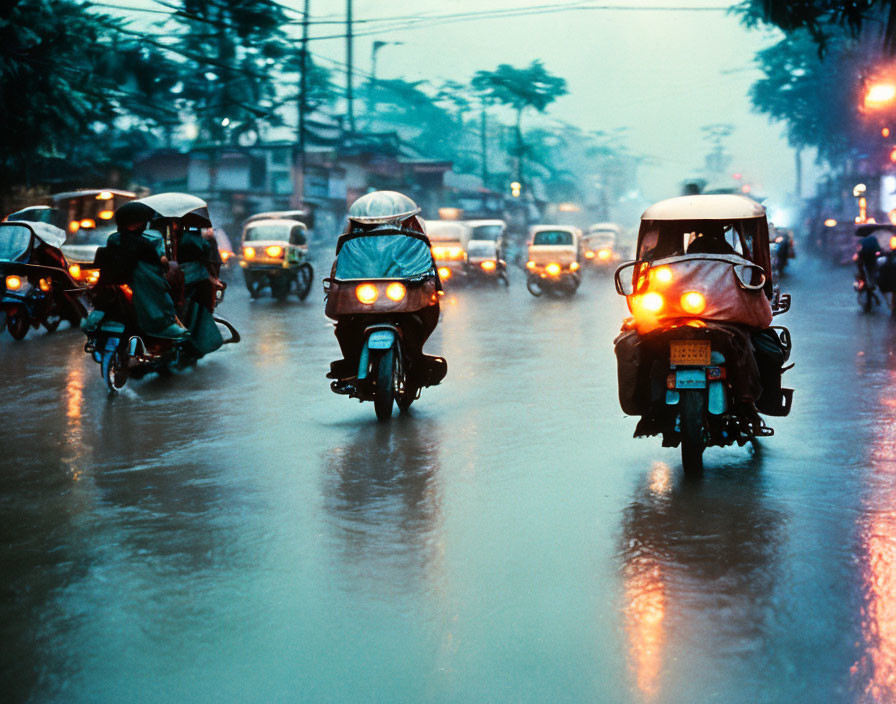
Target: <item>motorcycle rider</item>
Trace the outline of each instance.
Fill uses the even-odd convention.
[[[138,326],[149,336],[178,341],[186,339],[189,333],[178,319],[166,276],[170,265],[165,253],[164,239],[159,233],[145,228],[154,214],[152,209],[142,203],[130,202],[121,206],[115,213],[117,231],[109,237],[105,246],[97,251],[95,262],[101,270],[100,283],[125,283],[133,290],[133,303]]]
[[[344,243],[359,236],[406,235],[423,240],[430,247],[423,222],[417,215],[421,211],[413,200],[403,194],[391,191],[374,191],[356,200],[350,208],[346,230],[337,240],[336,255],[337,260]],[[403,339],[411,362],[409,372],[420,381],[427,379],[434,384],[444,376],[444,360],[422,354],[422,348],[436,326],[439,318],[439,302],[436,296],[431,304],[413,312],[400,314],[406,317],[407,324],[402,326]],[[331,363],[331,371],[326,375],[330,378],[340,380],[357,376],[364,331],[369,322],[369,315],[342,315],[337,318],[335,333],[344,358]],[[436,290],[442,291],[433,259],[431,272],[436,281]],[[336,271],[336,260],[331,271]]]

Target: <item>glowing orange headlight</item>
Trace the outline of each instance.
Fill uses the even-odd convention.
[[[275,258],[280,258],[283,254],[283,247],[275,245],[266,247],[265,252],[268,257]]]
[[[51,288],[50,281],[42,277],[39,281],[39,287],[41,291],[45,292],[49,292]]]
[[[357,299],[364,304],[373,304],[377,299],[379,294],[377,289],[374,285],[367,283],[357,285],[355,292]]]
[[[448,254],[450,258],[455,259],[461,258],[463,255],[463,249],[459,247],[453,247],[449,249]]]
[[[589,250],[584,253],[584,256],[588,259],[592,259],[595,257],[595,253]]]
[[[22,285],[22,281],[20,277],[12,275],[6,277],[5,281],[5,285],[7,289],[12,291],[19,290]]]
[[[890,239],[890,248],[894,250],[896,250],[896,236],[892,236]]]
[[[703,312],[706,306],[706,300],[702,293],[694,291],[690,291],[685,293],[681,296],[680,303],[683,310],[688,313],[693,315],[697,315]]]
[[[233,251],[228,251],[224,250],[226,251],[220,251],[220,255],[223,263],[224,262],[225,263],[229,261],[234,255]]]
[[[393,282],[388,285],[386,289],[386,296],[391,300],[397,302],[403,300],[406,295],[406,289],[405,285],[399,282]]]
[[[443,259],[445,255],[445,248],[438,246],[432,248],[432,254],[435,259]]]
[[[79,221],[74,220],[69,223],[68,229],[70,233],[74,233],[78,231],[80,229],[80,225]]]
[[[76,280],[80,280],[81,276],[81,267],[77,264],[70,265],[68,270],[72,278]]]
[[[659,294],[654,292],[650,292],[641,297],[640,302],[640,307],[646,311],[652,313],[656,313],[663,309],[664,303],[663,297]]]
[[[650,277],[654,283],[666,284],[672,282],[673,276],[671,269],[667,266],[662,266],[655,269],[650,270]]]
[[[575,261],[570,264],[570,270],[573,271],[577,271],[580,267],[579,263]]]
[[[605,260],[609,259],[611,255],[611,251],[608,249],[602,249],[598,251],[597,256],[601,259]]]
[[[450,279],[452,275],[452,271],[446,267],[440,267],[438,270],[439,277],[444,280]]]
[[[528,260],[526,265],[527,269],[531,270],[535,269],[536,265],[535,262],[530,260],[529,262]]]
[[[98,217],[103,220],[111,220],[115,213],[111,210],[103,210],[98,213]]]
[[[489,260],[483,261],[480,265],[483,270],[487,271],[491,271],[496,269],[496,262]]]
[[[101,272],[97,269],[91,269],[83,272],[85,280],[89,284],[95,284],[98,280]]]
[[[824,225],[827,227],[834,227],[837,225],[837,221],[834,219],[830,218],[825,220]]]
[[[96,225],[94,220],[89,218],[85,218],[80,221],[80,227],[86,229],[95,228]]]
[[[546,266],[545,271],[550,275],[557,275],[560,273],[561,269],[560,265],[556,263],[550,263]]]
[[[246,260],[253,260],[256,255],[256,250],[252,247],[245,247],[243,250],[243,255]]]

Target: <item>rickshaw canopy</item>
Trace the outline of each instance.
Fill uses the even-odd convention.
[[[193,195],[182,193],[162,193],[139,199],[133,202],[143,204],[153,209],[160,218],[181,219],[187,225],[202,227],[211,227],[211,223],[207,208],[207,202]]]
[[[381,234],[371,233],[358,236],[344,236],[338,250],[334,278],[338,280],[383,279],[410,279],[419,278],[431,274],[434,268],[432,256],[429,246],[424,238],[386,231]]]

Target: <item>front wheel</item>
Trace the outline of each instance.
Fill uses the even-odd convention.
[[[393,402],[395,398],[395,365],[396,357],[394,348],[390,348],[379,355],[376,361],[376,384],[374,396],[375,411],[379,421],[385,421],[391,419]]]
[[[704,393],[694,390],[680,391],[680,431],[682,462],[685,476],[693,478],[701,477],[703,471],[704,431],[705,397]]]
[[[22,308],[18,308],[7,314],[6,323],[7,329],[11,336],[16,340],[22,340],[27,334],[30,324],[30,317],[26,309]]]
[[[533,296],[538,297],[544,293],[541,280],[537,275],[530,275],[527,279],[527,289]]]
[[[314,274],[312,266],[308,263],[304,263],[296,270],[296,293],[298,297],[302,301],[306,299],[311,289]]]

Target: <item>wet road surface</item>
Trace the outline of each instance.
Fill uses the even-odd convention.
[[[3,393],[0,399],[0,700],[43,702],[811,702],[896,702],[896,325],[885,314],[861,315],[850,291],[850,273],[802,259],[786,281],[795,308],[777,321],[792,328],[796,366],[784,379],[796,389],[793,416],[771,422],[778,434],[759,447],[708,450],[706,478],[696,484],[683,482],[678,454],[655,439],[632,440],[635,421],[618,410],[612,343],[625,310],[608,277],[588,276],[574,300],[533,299],[517,270],[510,289],[451,291],[427,352],[446,356],[450,370],[442,387],[425,390],[409,416],[378,425],[372,406],[332,394],[323,375],[338,349],[317,288],[307,302],[249,301],[236,273],[221,312],[239,327],[244,340],[167,379],[147,377],[110,400],[76,330],[0,342]]]

